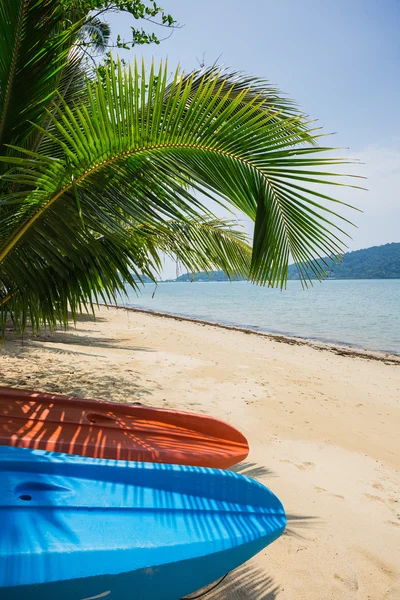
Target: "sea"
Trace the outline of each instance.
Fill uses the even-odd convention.
[[[199,319],[215,323],[237,326],[254,330],[352,346],[362,349],[400,354],[400,279],[387,280],[327,280],[321,283],[317,282],[311,288],[303,289],[299,281],[288,281],[286,290],[282,290],[256,286],[248,282],[164,282],[157,285],[145,283],[138,295],[133,289],[128,289],[128,296],[120,298],[120,305]]]

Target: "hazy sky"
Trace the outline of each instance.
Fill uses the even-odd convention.
[[[356,205],[365,212],[351,215],[358,228],[353,228],[349,248],[356,249],[400,240],[400,0],[244,0],[163,0],[162,5],[183,26],[159,46],[137,47],[136,56],[159,60],[168,57],[171,70],[179,63],[186,72],[197,68],[204,57],[205,64],[219,63],[271,81],[292,98],[328,132],[336,132],[329,144],[346,148],[341,154],[358,158],[365,164],[350,169],[353,173],[366,176],[368,192],[341,190],[337,197]],[[108,19],[112,26],[112,33],[125,32],[129,38],[129,25],[134,24],[121,15],[111,15]],[[126,58],[133,57],[136,52],[123,53]],[[167,264],[167,276],[174,274]],[[160,28],[156,32],[161,37],[165,31]]]

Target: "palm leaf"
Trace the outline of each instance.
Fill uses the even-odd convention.
[[[273,111],[271,122],[278,122],[282,125],[284,121],[294,117],[301,117],[304,123],[298,120],[298,141],[316,145],[312,130],[293,100],[287,97],[269,82],[263,79],[248,76],[244,73],[232,71],[216,65],[199,70],[194,78],[192,73],[183,77],[183,88],[190,79],[193,79],[187,103],[195,101],[197,106],[199,96],[202,90],[201,86],[202,78],[213,79],[219,87],[218,92],[218,97],[225,97],[225,102],[217,104],[218,108],[225,108],[231,104],[233,100],[239,98],[241,102],[233,108],[234,112],[240,112],[249,101],[258,100],[260,112]],[[285,127],[281,127],[278,135],[285,136],[287,132]],[[166,92],[169,93],[169,87]]]
[[[145,247],[151,250],[153,255],[160,252],[172,258],[189,272],[219,270],[223,270],[229,278],[239,275],[245,278],[249,277],[251,261],[251,247],[244,232],[237,228],[237,222],[205,217],[190,221],[167,221],[160,225],[137,226],[134,231],[144,237]]]
[[[39,123],[49,102],[53,98],[62,70],[66,63],[68,54],[84,20],[73,23],[66,27],[64,13],[59,3],[52,0],[3,0],[0,4],[0,149],[4,144],[13,143],[22,145],[31,132],[30,122]]]
[[[50,154],[15,148],[19,155],[0,157],[9,167],[2,179],[11,187],[0,198],[4,216],[0,224],[0,281],[8,294],[12,287],[22,288],[28,280],[28,270],[40,269],[42,260],[59,265],[67,261],[82,263],[90,239],[117,239],[122,262],[129,260],[121,242],[129,227],[145,227],[160,231],[160,242],[167,239],[162,233],[166,219],[172,219],[183,237],[183,228],[197,219],[204,219],[205,208],[197,191],[244,214],[256,222],[249,277],[255,282],[284,285],[290,254],[299,266],[301,278],[305,278],[310,267],[320,279],[325,274],[317,260],[328,253],[336,255],[343,253],[345,234],[337,224],[337,219],[345,220],[332,208],[341,203],[321,190],[321,185],[340,185],[339,174],[331,173],[331,166],[345,164],[344,160],[330,157],[330,148],[316,146],[320,134],[287,103],[269,102],[270,93],[260,94],[262,84],[258,82],[254,91],[235,74],[235,85],[228,73],[196,72],[187,78],[177,71],[172,83],[167,85],[167,67],[151,68],[147,77],[144,67],[125,70],[111,62],[104,85],[102,80],[87,81],[86,98],[70,107],[61,99],[47,114],[51,128],[36,127],[43,137],[43,147],[59,148]],[[198,263],[211,265],[222,249],[214,242],[211,256],[198,254]],[[194,254],[182,245],[182,257],[195,264]]]
[[[89,16],[83,24],[78,34],[78,45],[82,43],[82,47],[89,46],[95,51],[99,53],[103,52],[107,49],[111,32],[108,24],[100,20],[97,16]]]
[[[73,257],[65,257],[63,250],[46,240],[37,257],[31,257],[29,264],[26,257],[21,257],[19,275],[25,264],[27,268],[21,279],[26,285],[17,289],[11,287],[16,277],[9,277],[3,290],[7,310],[13,314],[16,328],[23,332],[28,314],[35,329],[44,324],[54,328],[59,321],[67,326],[70,316],[75,319],[78,312],[88,309],[94,310],[94,306],[100,302],[116,303],[120,295],[124,296],[127,283],[139,292],[139,286],[143,275],[157,281],[161,267],[160,252],[167,254],[179,262],[186,270],[193,271],[214,268],[223,269],[229,277],[237,275],[247,276],[250,268],[251,249],[244,234],[235,228],[232,222],[204,218],[201,222],[182,223],[167,221],[160,227],[138,226],[127,229],[121,237],[104,235],[100,236],[88,235],[81,254]],[[32,274],[33,261],[37,270]]]

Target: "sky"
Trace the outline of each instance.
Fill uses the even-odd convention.
[[[400,0],[249,0],[163,0],[162,5],[182,26],[158,46],[139,46],[131,51],[119,53],[127,59],[144,57],[147,63],[167,58],[172,71],[179,64],[185,72],[198,68],[201,61],[208,65],[216,63],[268,80],[296,101],[301,109],[318,123],[326,133],[334,133],[328,144],[342,148],[337,155],[359,159],[363,164],[351,167],[351,173],[368,178],[362,183],[368,191],[341,188],[335,197],[358,207],[364,212],[353,212],[349,218],[358,226],[350,231],[352,238],[347,245],[353,250],[400,240],[400,73]],[[120,14],[106,15],[114,36],[118,33],[129,38],[129,27],[138,23]],[[174,277],[175,267],[167,261],[163,276]],[[152,28],[160,38],[166,33],[164,29]],[[250,234],[250,224],[245,220],[244,225]],[[144,27],[151,32],[152,26],[145,22]]]

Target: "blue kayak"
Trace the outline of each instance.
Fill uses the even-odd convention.
[[[108,600],[176,600],[210,583],[249,559],[281,535],[286,527],[285,512],[279,499],[269,490],[258,482],[232,472],[198,467],[145,463],[99,459],[3,446],[0,452],[0,600],[88,600],[104,598]]]

